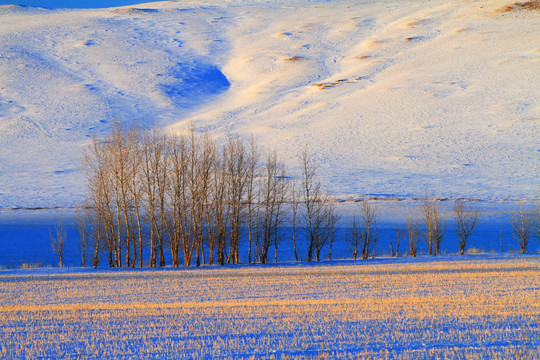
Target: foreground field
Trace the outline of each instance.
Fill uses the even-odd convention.
[[[460,261],[423,259],[419,261],[388,260],[328,263],[314,266],[293,264],[263,267],[240,267],[151,271],[112,271],[48,270],[0,272],[0,358],[7,358],[257,358],[538,358],[540,350],[540,257],[532,256],[501,259],[468,258]]]

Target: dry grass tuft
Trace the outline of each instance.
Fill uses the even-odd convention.
[[[407,37],[403,39],[406,41],[415,41],[422,40],[422,37],[420,36],[410,36],[412,37]]]
[[[359,76],[351,79],[340,79],[335,81],[329,82],[319,83],[313,84],[311,85],[320,89],[320,90],[324,90],[328,89],[344,84],[348,84],[364,80],[368,79],[367,78],[366,76]]]
[[[510,4],[507,5],[501,8],[494,11],[493,13],[496,14],[501,14],[516,11],[526,10],[527,11],[540,11],[540,0],[528,0],[530,1],[522,2],[517,2]]]
[[[307,59],[301,56],[293,56],[289,58],[287,58],[284,60],[290,62],[294,62],[303,61]]]
[[[365,60],[371,58],[371,56],[369,55],[363,55],[359,56],[355,56],[354,59],[359,60]]]

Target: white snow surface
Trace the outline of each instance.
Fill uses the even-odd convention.
[[[538,197],[540,150],[540,12],[525,10],[495,14],[496,10],[512,1],[493,0],[475,1],[354,0],[312,1],[288,0],[266,1],[189,0],[157,2],[111,9],[59,10],[0,5],[0,207],[73,206],[85,194],[85,178],[81,168],[81,155],[92,134],[103,135],[114,118],[124,121],[155,122],[174,132],[189,127],[191,123],[219,138],[230,132],[248,139],[253,133],[263,146],[277,149],[293,173],[297,170],[297,155],[307,146],[314,155],[323,184],[340,199],[354,199],[365,195],[404,198],[422,196],[426,184],[438,197],[466,197],[490,200]]]

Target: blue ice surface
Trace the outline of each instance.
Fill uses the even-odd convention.
[[[45,8],[52,9],[60,9],[64,8],[69,9],[81,9],[102,8],[117,7],[140,4],[154,1],[148,0],[84,0],[80,1],[74,0],[0,0],[0,5],[10,5],[10,4]]]
[[[51,250],[50,243],[51,236],[55,236],[55,226],[58,220],[54,214],[40,214],[40,211],[11,211],[0,213],[0,268],[18,268],[26,264],[42,267],[58,265],[58,259],[55,253]],[[467,245],[468,249],[474,248],[483,253],[507,254],[519,252],[519,243],[513,238],[510,221],[498,224],[488,222],[480,223],[472,234]],[[64,227],[67,233],[66,247],[64,254],[64,265],[72,267],[77,267],[81,265],[81,254],[79,242],[79,236],[73,216],[66,215],[64,219]],[[375,257],[388,257],[390,253],[390,245],[396,250],[396,224],[385,223],[381,222],[377,226],[377,242],[375,250]],[[332,259],[348,259],[352,257],[344,238],[347,231],[346,223],[336,231],[336,240],[332,250]],[[285,227],[281,231],[282,240],[278,247],[278,263],[294,261],[294,254],[290,238],[290,229]],[[455,254],[459,252],[458,238],[453,223],[448,223],[447,231],[441,245],[441,255],[450,254]],[[307,255],[305,235],[302,229],[298,229],[298,245],[300,260],[305,260]],[[408,253],[408,244],[405,231],[405,224],[399,224],[401,229],[400,257]],[[240,255],[242,264],[247,262],[247,232],[244,231],[240,246]],[[527,248],[527,253],[536,254],[540,252],[540,241],[532,237]],[[427,243],[419,238],[418,243],[418,255],[427,254]],[[170,249],[167,243],[163,248],[167,265],[171,265]],[[103,268],[108,267],[107,254],[101,253],[99,267]],[[89,245],[86,262],[87,266],[91,266],[94,249]],[[321,260],[327,260],[329,248],[327,244],[321,252]],[[270,247],[268,261],[274,263],[274,247]],[[149,250],[146,246],[144,256],[144,264],[148,264]],[[500,238],[502,229],[503,238],[502,251]]]

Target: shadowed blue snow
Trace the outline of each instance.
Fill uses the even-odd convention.
[[[53,213],[35,214],[31,211],[20,215],[4,213],[0,218],[0,250],[0,268],[18,268],[27,264],[34,266],[58,266],[58,257],[50,248],[50,237],[55,235],[56,218]],[[489,223],[480,223],[471,236],[467,245],[467,249],[476,249],[479,253],[505,254],[519,252],[519,243],[513,238],[510,221],[499,224]],[[67,214],[64,218],[64,228],[67,234],[64,256],[64,262],[66,266],[81,266],[81,254],[79,242],[79,236],[74,219]],[[391,247],[395,252],[397,246],[396,237],[396,224],[380,222],[377,229],[376,257],[389,256]],[[351,259],[351,253],[344,239],[347,232],[346,227],[337,229],[335,242],[332,251],[332,259]],[[279,244],[278,251],[278,262],[287,262],[294,261],[294,254],[290,239],[290,229],[282,227],[281,234],[282,240]],[[441,244],[441,254],[456,254],[460,251],[454,223],[449,222],[445,236]],[[304,232],[299,228],[297,235],[298,248],[301,261],[306,259],[307,246]],[[401,228],[401,239],[399,247],[400,256],[406,255],[408,251],[408,244],[405,229],[405,224],[399,224]],[[242,234],[240,254],[242,263],[247,263],[247,236],[245,228]],[[527,248],[527,253],[532,254],[540,253],[540,241],[532,237]],[[91,267],[94,250],[92,245],[88,243],[86,264]],[[419,238],[418,245],[418,254],[427,254],[427,243]],[[167,265],[171,266],[170,248],[168,244],[163,247]],[[108,266],[107,257],[105,251],[101,253],[99,267],[103,268]],[[327,260],[330,246],[326,245],[321,252],[321,260]],[[271,247],[268,259],[273,264],[275,247]],[[144,262],[148,265],[149,249],[145,248],[144,253]]]
[[[148,1],[140,0],[136,1],[124,0],[96,0],[92,1],[88,0],[79,1],[61,0],[0,0],[0,5],[18,5],[56,9],[64,8],[79,9],[103,8],[127,6],[130,5],[135,5],[143,3],[154,2],[150,0]]]
[[[230,87],[230,83],[223,73],[214,65],[206,63],[197,60],[189,63],[177,63],[169,72],[170,81],[161,85],[162,90],[174,103],[177,107],[185,107],[191,105],[199,104],[202,98],[211,95],[216,95],[225,91]]]

